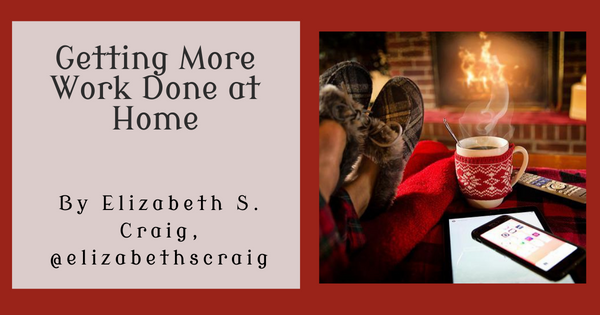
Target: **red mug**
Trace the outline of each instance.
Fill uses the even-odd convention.
[[[512,188],[524,173],[528,163],[528,152],[522,147],[511,144],[503,138],[487,136],[465,138],[457,144],[455,155],[455,168],[459,186],[462,193],[466,198],[469,204],[477,208],[490,209],[499,206],[507,195],[512,192]],[[513,157],[514,153],[522,153],[524,157],[519,171],[513,178],[512,174],[513,168]]]

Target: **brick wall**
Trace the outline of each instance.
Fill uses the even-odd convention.
[[[586,125],[568,125],[516,124],[513,137],[510,141],[525,148],[529,153],[540,154],[561,154],[582,155],[586,155]],[[421,139],[435,140],[443,143],[453,149],[455,146],[455,142],[449,135],[443,124],[439,123],[425,122]],[[499,125],[498,134],[504,134],[508,132],[508,127],[504,125]],[[457,133],[460,129],[459,124],[450,123],[451,128]],[[466,128],[474,128],[468,124]]]
[[[415,81],[421,90],[424,100],[425,108],[436,108],[434,82],[430,36],[428,32],[389,32],[386,36],[386,43],[388,58],[389,72],[390,76],[402,76],[407,77]]]

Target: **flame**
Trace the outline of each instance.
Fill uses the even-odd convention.
[[[497,56],[490,53],[492,41],[487,39],[489,38],[485,32],[480,32],[479,37],[484,41],[481,47],[481,52],[479,56],[462,47],[460,48],[459,57],[462,61],[461,68],[465,76],[464,81],[467,87],[486,92],[490,92],[491,86],[500,83],[505,83],[504,71],[505,65],[500,62]]]

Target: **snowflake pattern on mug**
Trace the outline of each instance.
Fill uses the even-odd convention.
[[[512,191],[511,179],[512,169],[512,154],[504,160],[494,163],[482,164],[478,164],[474,158],[464,162],[456,159],[456,173],[461,191],[467,198],[481,200],[490,200],[502,198]]]
[[[475,176],[472,172],[468,171],[462,173],[462,175],[458,177],[461,184],[465,187],[469,189],[475,189],[476,187],[481,185],[480,181],[481,179],[476,176]]]

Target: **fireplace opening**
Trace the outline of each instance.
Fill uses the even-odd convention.
[[[556,107],[557,96],[552,92],[559,90],[557,76],[559,68],[554,36],[552,32],[434,32],[432,36],[432,53],[435,91],[438,106],[463,108],[474,102],[489,102],[494,85],[507,84],[510,95],[511,104],[516,109],[543,109]]]

